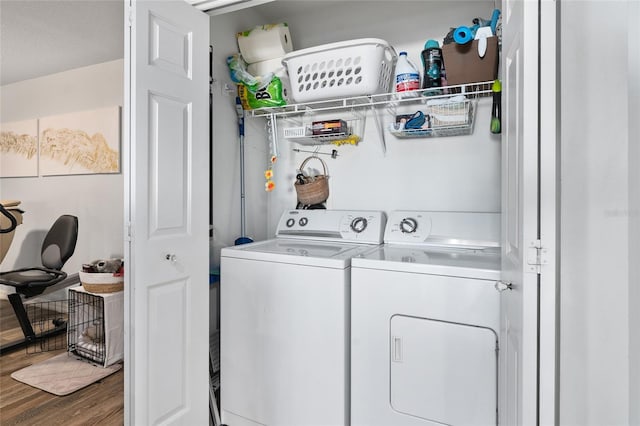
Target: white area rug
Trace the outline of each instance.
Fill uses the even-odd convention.
[[[59,396],[68,395],[116,372],[122,368],[122,364],[115,364],[108,367],[97,366],[84,359],[69,353],[63,353],[40,363],[35,364],[12,373],[11,377],[16,380],[31,386]]]

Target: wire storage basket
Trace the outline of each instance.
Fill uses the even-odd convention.
[[[476,102],[474,99],[465,99],[457,102],[446,102],[427,105],[423,112],[419,111],[414,115],[419,114],[426,119],[421,125],[412,127],[411,125],[412,121],[410,117],[396,116],[396,122],[391,124],[389,128],[390,133],[399,138],[415,138],[434,137],[457,136],[473,134],[474,117]],[[403,117],[402,121],[398,121],[399,117]]]
[[[389,92],[392,87],[392,79],[397,56],[393,48],[384,40],[372,38],[366,38],[328,44],[291,52],[284,56],[283,63],[287,68],[291,82],[292,96],[296,102],[306,102],[355,96],[363,96]]]

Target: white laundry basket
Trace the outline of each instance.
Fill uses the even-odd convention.
[[[392,79],[397,56],[393,48],[385,40],[370,38],[366,38],[323,45],[291,52],[285,55],[282,62],[287,68],[291,82],[292,96],[296,102],[307,102],[330,99],[369,95],[390,92],[392,87]]]

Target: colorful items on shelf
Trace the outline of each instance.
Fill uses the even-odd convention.
[[[288,78],[282,62],[284,55],[293,49],[289,29],[287,23],[258,26],[250,30],[237,33],[237,40],[240,53],[228,57],[227,62],[230,72],[231,79],[238,85],[238,93],[245,109],[254,109],[266,107],[277,107],[286,105]]]

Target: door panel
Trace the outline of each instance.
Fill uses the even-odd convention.
[[[208,424],[208,320],[208,280],[208,81],[209,17],[181,1],[137,1],[128,6],[126,12],[129,24],[125,51],[126,87],[125,123],[126,155],[126,222],[131,225],[125,254],[127,267],[126,320],[130,331],[126,339],[125,418],[126,424]]]
[[[189,168],[188,156],[192,143],[188,126],[192,120],[191,111],[191,105],[183,100],[173,99],[157,94],[150,94],[150,104],[149,127],[150,131],[149,176],[150,188],[149,225],[151,238],[172,235],[176,236],[181,235],[186,236],[189,232],[187,219],[190,213],[190,205],[187,201],[187,196],[189,192],[187,172]]]
[[[159,16],[158,17],[152,11],[149,16],[151,36],[149,42],[150,63],[154,66],[175,74],[180,77],[192,78],[192,56],[193,51],[192,38],[192,34],[189,28],[177,26]]]
[[[185,368],[189,363],[188,354],[181,350],[166,350],[166,347],[185,348],[186,344],[185,338],[189,333],[188,326],[189,322],[186,307],[189,283],[186,279],[173,281],[157,283],[148,290],[149,314],[148,318],[149,328],[149,353],[154,355],[148,357],[148,372],[163,372],[159,374],[149,374],[149,402],[158,405],[153,414],[153,424],[163,423],[166,419],[179,416],[188,409],[184,390],[189,386],[187,372]],[[165,314],[172,311],[172,315]]]

